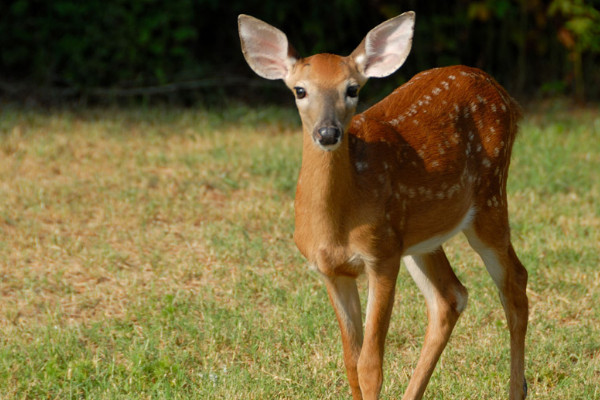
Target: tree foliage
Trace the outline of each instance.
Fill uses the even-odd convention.
[[[6,0],[0,3],[0,94],[10,94],[12,89],[21,87],[34,94],[39,89],[68,89],[70,97],[103,92],[101,88],[122,90],[188,82],[195,82],[201,96],[211,93],[244,96],[245,83],[253,79],[240,54],[236,18],[239,13],[252,14],[284,30],[296,48],[304,55],[320,52],[350,53],[368,30],[385,19],[407,10],[415,10],[417,14],[416,32],[412,54],[406,65],[391,84],[395,84],[426,68],[461,63],[485,69],[513,91],[528,95],[569,94],[592,98],[600,98],[600,74],[597,67],[600,60],[600,0],[455,0],[440,2],[374,0],[367,2],[356,0],[311,0],[282,2],[273,0],[169,0],[86,0]],[[186,85],[168,87],[179,89]]]

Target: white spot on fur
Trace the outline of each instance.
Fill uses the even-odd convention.
[[[492,205],[497,208],[499,205],[500,204],[497,198],[495,197],[497,196],[493,196],[491,200]]]
[[[431,188],[427,188],[426,193],[425,191],[425,196],[427,200],[432,200],[433,198],[433,190]]]
[[[457,183],[456,183],[449,188],[448,193],[448,197],[452,197],[454,194],[459,192],[460,190],[460,185]]]
[[[433,89],[432,92],[433,95],[438,95],[441,91],[441,89],[440,89],[436,87],[436,88]]]
[[[405,120],[405,116],[401,115],[396,118],[391,120],[389,123],[395,126],[396,126],[401,122]]]
[[[449,74],[448,79],[453,80],[457,79],[456,78],[454,75],[450,75]]]
[[[368,168],[368,163],[363,161],[357,161],[355,164],[355,165],[357,172],[361,173],[367,170]]]

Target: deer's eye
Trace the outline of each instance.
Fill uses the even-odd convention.
[[[302,87],[294,87],[293,90],[294,88],[295,95],[297,99],[303,99],[306,95],[306,90]]]
[[[358,96],[359,86],[357,85],[352,85],[347,88],[346,95],[348,97],[354,98]]]

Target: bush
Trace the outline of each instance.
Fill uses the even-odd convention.
[[[402,71],[389,81],[371,83],[373,90],[387,91],[419,71],[433,67],[460,63],[483,68],[495,77],[513,93],[532,95],[543,93],[575,94],[595,98],[600,98],[600,76],[596,73],[600,52],[598,37],[600,0],[553,0],[549,2],[497,0],[429,2],[380,0],[375,2],[352,0],[311,0],[295,1],[263,0],[135,0],[52,0],[5,0],[0,3],[0,95],[18,82],[34,93],[38,88],[60,89],[75,96],[114,93],[106,88],[123,89],[172,84],[161,90],[180,94],[181,89],[198,89],[199,96],[246,98],[247,81],[259,81],[247,67],[240,52],[236,20],[239,12],[254,15],[284,30],[293,44],[302,55],[328,51],[348,55],[371,27],[410,8],[418,13],[413,51]],[[125,91],[129,94],[161,93],[160,89],[149,91]],[[260,95],[270,94],[269,86]]]

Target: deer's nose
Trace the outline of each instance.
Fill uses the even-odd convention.
[[[342,132],[340,128],[336,126],[325,126],[317,129],[314,134],[314,138],[321,146],[325,147],[334,146],[341,140]]]

